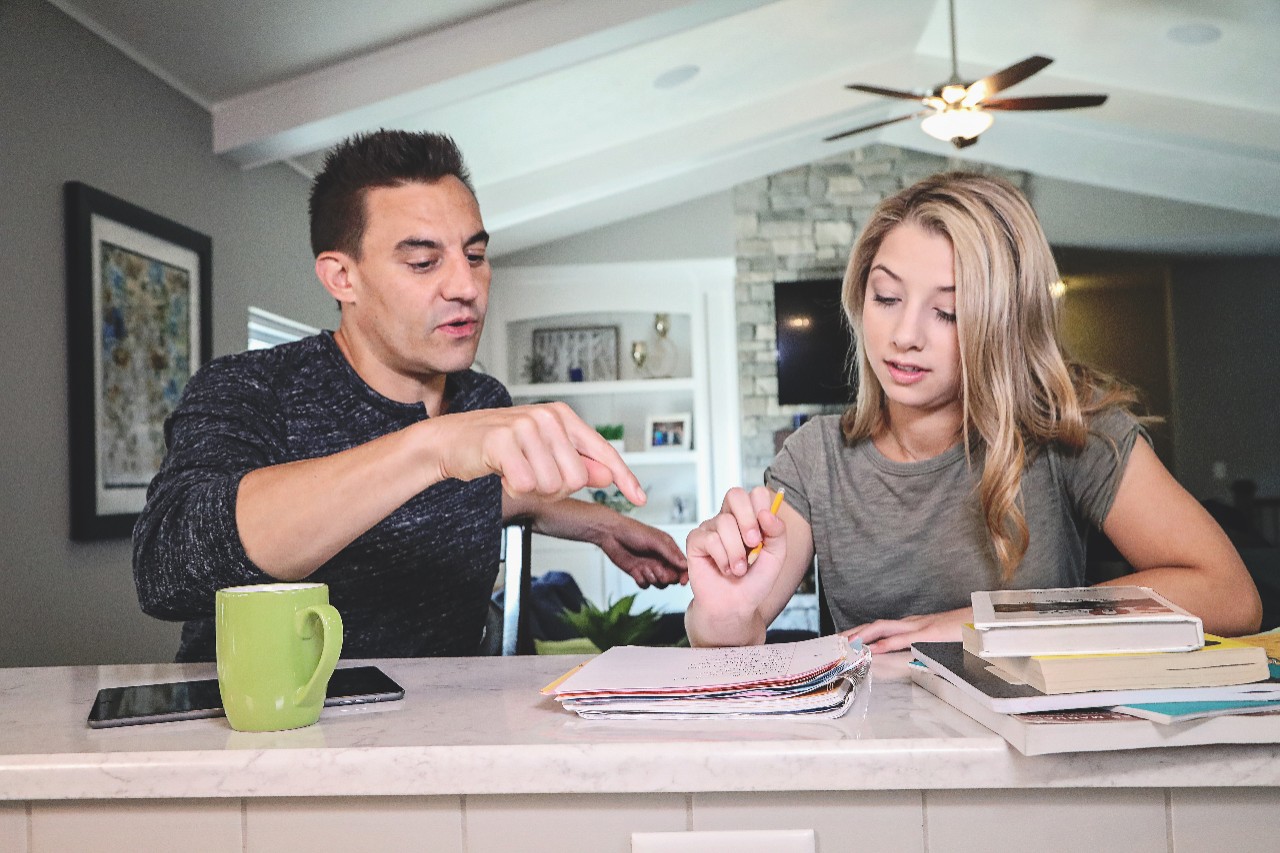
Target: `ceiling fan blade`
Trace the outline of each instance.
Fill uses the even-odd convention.
[[[847,84],[846,88],[877,95],[891,98],[911,100],[919,102],[925,96],[919,93],[891,89],[861,84]]]
[[[1108,96],[1104,94],[1091,94],[1087,95],[1056,95],[1017,97],[989,100],[982,103],[983,109],[1012,111],[1055,110],[1099,106],[1105,102]]]
[[[928,114],[931,110],[926,110],[916,113],[897,117],[877,122],[839,133],[825,138],[823,141],[828,142],[836,140],[891,124]]]
[[[1048,66],[1054,61],[1047,57],[1035,55],[978,80],[968,86],[963,102],[967,106],[972,106],[980,102],[985,98],[1024,80]]]

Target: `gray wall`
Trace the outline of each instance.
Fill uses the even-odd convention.
[[[0,431],[8,444],[0,462],[0,566],[4,593],[0,598],[0,666],[170,661],[177,645],[177,626],[141,616],[134,593],[127,540],[78,545],[69,540],[66,342],[62,183],[76,179],[210,235],[213,242],[213,343],[215,356],[245,348],[247,306],[253,304],[319,326],[333,326],[337,314],[314,278],[306,233],[307,180],[284,166],[243,172],[211,155],[210,115],[41,0],[8,0],[0,5],[0,253],[5,260],[3,283],[6,309],[0,317]]]

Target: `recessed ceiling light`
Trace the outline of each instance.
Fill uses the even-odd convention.
[[[698,74],[700,70],[698,65],[686,64],[671,68],[658,76],[654,81],[654,87],[662,89],[673,88],[686,82]]]
[[[1221,37],[1222,31],[1215,25],[1203,23],[1186,23],[1172,27],[1167,31],[1167,36],[1170,40],[1180,44],[1189,45],[1200,45],[1213,43]]]

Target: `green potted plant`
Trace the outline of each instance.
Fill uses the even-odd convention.
[[[622,424],[604,424],[595,426],[596,431],[612,445],[620,453],[625,452],[624,437],[624,428]]]
[[[579,610],[562,612],[561,619],[593,644],[600,651],[605,651],[616,645],[632,645],[641,644],[652,636],[661,616],[659,610],[647,609],[632,613],[631,609],[637,594],[632,594],[621,598],[605,609],[599,608],[589,601],[585,601]]]

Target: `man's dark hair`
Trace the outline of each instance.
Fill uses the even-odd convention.
[[[326,251],[340,251],[358,259],[366,223],[365,196],[370,188],[393,187],[414,182],[431,183],[451,175],[462,181],[474,195],[474,190],[460,150],[450,137],[442,134],[381,129],[375,132],[357,134],[340,143],[327,153],[322,170],[313,182],[310,198],[310,237],[314,256]]]

